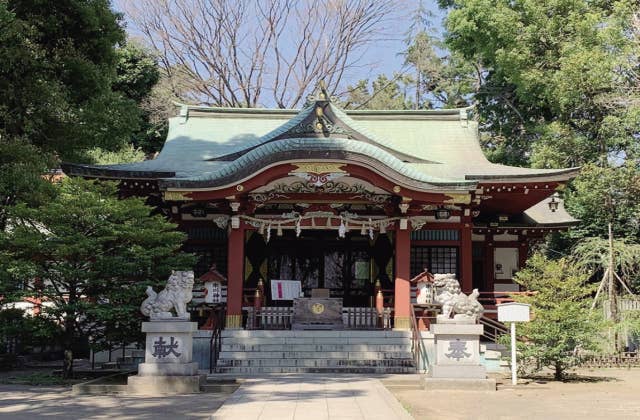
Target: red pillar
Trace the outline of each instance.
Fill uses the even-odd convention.
[[[461,279],[460,283],[463,292],[467,294],[471,292],[473,287],[472,276],[472,227],[470,222],[467,222],[462,225],[460,239],[461,243],[460,250],[460,273]]]
[[[410,329],[410,311],[411,309],[410,300],[410,232],[407,228],[403,230],[399,229],[396,232],[395,255],[395,276],[394,317],[394,329]]]
[[[485,242],[486,246],[485,251],[485,264],[484,262],[485,283],[486,291],[490,292],[494,291],[495,276],[494,257],[494,253],[493,236],[490,232],[485,237]]]
[[[228,269],[227,302],[226,329],[237,329],[242,328],[242,309],[244,266],[244,230],[241,225],[239,228],[231,229],[228,236]]]
[[[523,238],[523,234],[520,237],[520,243],[518,249],[518,259],[519,257],[518,266],[518,270],[519,270],[523,269],[526,264],[528,251],[528,245],[526,241],[527,240]]]

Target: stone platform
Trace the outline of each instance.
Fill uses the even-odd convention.
[[[496,383],[494,379],[488,379],[485,366],[481,364],[479,339],[483,332],[483,325],[474,323],[473,321],[453,319],[438,319],[438,323],[430,325],[430,330],[433,334],[435,339],[436,355],[435,362],[431,367],[429,375],[425,380],[425,388],[430,390],[441,389],[447,390],[452,389],[475,390],[496,390]]]
[[[155,395],[193,393],[199,392],[201,383],[205,380],[203,376],[198,375],[198,364],[192,361],[192,333],[197,330],[197,323],[185,321],[168,320],[162,321],[143,322],[142,331],[146,333],[145,363],[138,364],[138,375],[129,377],[127,382],[129,394]]]

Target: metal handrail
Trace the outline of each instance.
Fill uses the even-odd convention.
[[[224,325],[226,310],[226,306],[221,306],[213,309],[214,324],[210,341],[209,362],[210,368],[208,373],[212,373],[217,364],[222,345],[222,337],[221,332]]]
[[[412,334],[412,352],[416,369],[416,370],[420,371],[421,362],[422,364],[424,373],[427,373],[429,366],[429,361],[427,352],[422,339],[420,331],[418,328],[417,319],[415,313],[415,308],[412,303],[410,314]]]
[[[508,330],[506,326],[502,323],[487,317],[483,316],[479,318],[479,323],[490,329],[484,329],[483,336],[496,343],[500,335],[507,334]]]

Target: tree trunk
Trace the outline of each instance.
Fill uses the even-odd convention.
[[[555,366],[554,379],[558,381],[562,381],[564,376],[563,373],[563,368],[561,363],[556,361]]]
[[[63,343],[64,350],[63,367],[62,375],[64,379],[70,379],[73,374],[73,346],[74,342],[73,337],[74,337],[73,328],[73,319],[67,317],[64,322],[65,326],[65,331]]]
[[[611,221],[608,225],[609,253],[608,274],[608,292],[609,302],[610,318],[616,326],[620,322],[618,311],[617,295],[618,295],[616,279],[615,278],[615,271],[613,241],[612,224]],[[618,332],[614,326],[613,333],[613,347],[616,354],[620,349],[619,347]]]
[[[71,348],[65,348],[64,352],[63,367],[63,379],[70,379],[73,375],[73,352]]]

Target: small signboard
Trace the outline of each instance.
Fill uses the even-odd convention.
[[[498,313],[498,321],[503,322],[530,322],[530,306],[529,304],[514,302],[510,302],[496,305]]]
[[[302,292],[301,285],[301,281],[289,280],[271,280],[271,300],[292,300],[300,297]]]
[[[204,302],[209,303],[223,303],[227,301],[227,287],[222,285],[220,282],[206,282],[204,292]]]
[[[530,304],[511,302],[497,305],[498,319],[501,322],[510,322],[511,350],[511,361],[512,385],[517,385],[517,364],[516,341],[516,322],[530,322]]]

